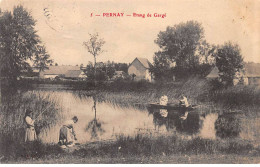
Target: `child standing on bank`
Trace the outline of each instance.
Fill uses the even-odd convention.
[[[34,120],[32,120],[32,111],[28,109],[27,108],[25,115],[24,120],[26,124],[27,128],[26,126],[25,137],[25,142],[35,141],[37,138],[34,126]]]

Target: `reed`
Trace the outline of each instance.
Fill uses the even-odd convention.
[[[25,129],[24,117],[26,109],[31,109],[33,112],[33,120],[42,112],[43,112],[38,118],[35,122],[35,129],[37,134],[41,129],[49,127],[54,124],[55,124],[56,120],[59,116],[59,112],[56,112],[60,109],[53,99],[48,95],[43,95],[36,91],[30,91],[25,93],[18,93],[17,95],[13,95],[11,100],[9,99],[5,99],[6,103],[2,103],[1,107],[0,122],[0,155],[6,157],[11,157],[36,156],[40,156],[44,152],[48,150],[45,146],[41,141],[37,141],[30,144],[24,143]],[[42,111],[47,110],[44,112]]]

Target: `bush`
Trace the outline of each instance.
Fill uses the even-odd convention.
[[[225,105],[223,106],[231,107],[235,107],[243,105],[258,105],[260,100],[260,91],[258,88],[250,86],[246,86],[236,85],[238,86],[230,87],[213,91],[210,91],[209,95],[210,99],[209,100],[214,102],[217,103]]]

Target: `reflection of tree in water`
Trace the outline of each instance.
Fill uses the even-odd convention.
[[[191,135],[199,132],[200,129],[202,124],[201,121],[199,114],[195,113],[189,113],[185,119],[181,119],[181,118],[183,115],[184,114],[177,111],[169,111],[167,117],[164,117],[160,114],[159,109],[148,108],[149,114],[153,114],[153,122],[155,126],[160,127],[164,125],[166,126],[167,131],[169,131],[175,129],[177,129],[175,130],[182,133],[186,133]]]
[[[87,128],[86,126],[86,131],[89,131],[91,134],[91,139],[99,139],[99,135],[100,136],[106,131],[102,128],[102,124],[103,122],[98,120],[96,117],[97,110],[96,109],[96,98],[97,97],[93,96],[94,106],[93,104],[92,110],[96,111],[95,112],[95,116],[93,120],[89,122]]]
[[[215,123],[216,135],[221,138],[228,138],[237,137],[241,131],[240,116],[236,113],[226,113],[224,114],[219,116]]]

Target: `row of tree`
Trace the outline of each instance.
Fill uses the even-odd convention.
[[[178,79],[184,79],[188,78],[192,76],[197,76],[204,77],[209,74],[209,73],[215,65],[219,70],[219,75],[222,81],[229,85],[233,83],[233,81],[235,74],[243,69],[243,60],[239,46],[230,42],[226,42],[224,45],[216,46],[208,43],[205,39],[204,30],[201,24],[196,21],[187,21],[189,22],[179,24],[172,27],[167,27],[166,31],[160,31],[157,38],[154,42],[159,46],[160,50],[155,53],[153,65],[150,70],[153,74],[156,80],[172,80],[173,75]]]

